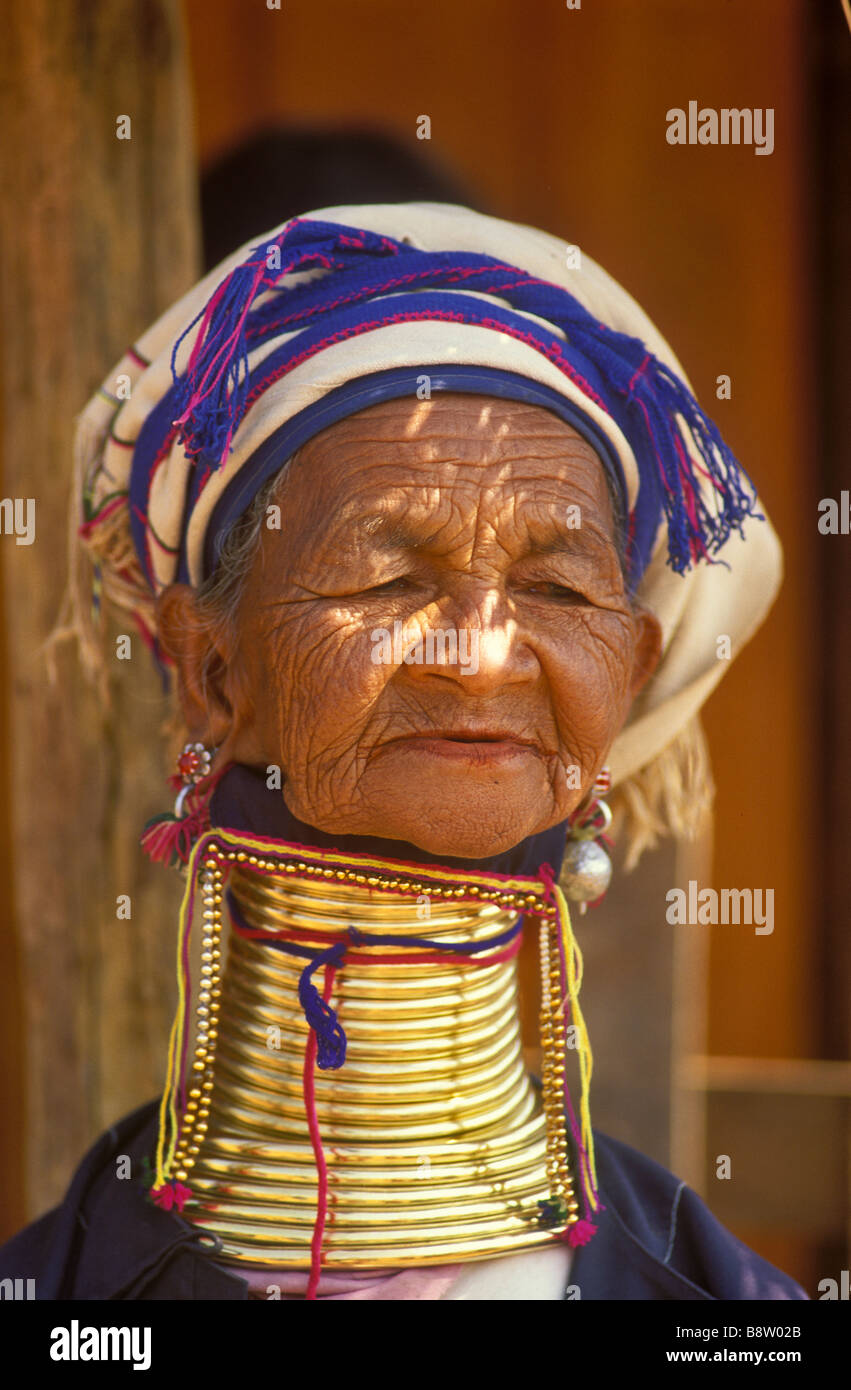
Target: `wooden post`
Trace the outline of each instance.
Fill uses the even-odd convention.
[[[100,7],[83,0],[9,0],[0,50],[0,123],[4,133],[0,187],[0,307],[3,329],[0,459],[0,498],[34,499],[35,535],[31,545],[0,533],[3,606],[0,655],[11,694],[0,712],[0,790],[5,818],[1,870],[4,912],[20,961],[19,997],[24,1041],[20,1121],[25,1159],[26,1208],[1,1213],[6,1232],[59,1199],[79,1158],[98,1131],[161,1088],[170,1008],[177,880],[144,862],[137,845],[140,826],[168,800],[158,733],[163,714],[161,686],[133,629],[131,661],[115,661],[113,707],[105,714],[78,674],[74,652],[60,653],[57,684],[50,686],[42,646],[56,619],[64,585],[73,418],[129,343],[198,277],[199,253],[188,69],[179,0],[117,0]],[[131,920],[116,917],[118,894],[131,896]],[[4,1099],[14,1104],[15,1076]]]

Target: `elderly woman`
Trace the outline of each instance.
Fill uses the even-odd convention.
[[[81,1165],[63,1204],[7,1246],[3,1270],[34,1278],[40,1298],[208,1299],[795,1299],[806,1295],[722,1228],[695,1194],[650,1160],[591,1129],[591,1050],[579,1002],[581,963],[567,904],[598,899],[608,883],[606,790],[620,787],[635,847],[663,811],[679,826],[704,796],[693,719],[722,672],[715,641],[725,633],[737,650],[761,621],[777,589],[780,549],[749,482],[692,395],[676,357],[637,305],[589,259],[547,234],[437,203],[326,209],[292,221],[227,260],[135,343],[79,421],[80,536],[105,603],[130,612],[176,677],[184,730],[175,813],[149,825],[142,840],[153,857],[187,866],[177,952],[179,996],[163,1097],[110,1130]],[[523,930],[539,937],[541,1077],[527,1075],[520,1038],[515,961]],[[97,666],[99,637],[74,567],[85,656]],[[119,1154],[148,1182],[114,1180]]]

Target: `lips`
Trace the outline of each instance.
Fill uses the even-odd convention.
[[[532,741],[511,732],[489,728],[480,730],[462,729],[421,732],[390,741],[392,746],[406,746],[410,754],[437,761],[467,767],[495,768],[499,764],[525,761],[531,754],[539,755],[541,751]]]
[[[405,742],[409,739],[440,740],[462,743],[512,743],[532,747],[538,747],[533,741],[508,730],[497,730],[488,728],[479,730],[475,729],[435,730],[424,731],[404,736]]]

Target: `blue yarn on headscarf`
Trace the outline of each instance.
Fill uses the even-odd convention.
[[[734,529],[741,533],[745,517],[756,516],[756,489],[686,384],[638,338],[618,332],[595,318],[566,290],[492,257],[457,251],[429,252],[363,229],[298,218],[275,237],[258,245],[222,282],[209,303],[178,340],[172,354],[173,387],[145,424],[136,445],[131,493],[134,540],[147,570],[145,534],[149,469],[172,429],[196,467],[185,508],[184,525],[209,475],[225,462],[233,435],[249,405],[266,386],[323,347],[391,323],[428,319],[486,326],[519,339],[542,354],[607,411],[631,445],[639,472],[639,494],[632,518],[628,565],[633,582],[644,572],[662,517],[666,520],[669,564],[681,574],[702,558],[711,563]],[[204,316],[208,318],[185,373],[176,373],[176,356],[182,339]],[[294,335],[249,372],[248,353],[285,333]],[[328,273],[290,287],[279,283],[288,274],[319,270]],[[496,296],[511,308],[475,297],[478,293]]]

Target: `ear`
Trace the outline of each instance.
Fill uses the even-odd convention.
[[[230,639],[224,634],[212,634],[209,623],[199,610],[195,591],[186,584],[175,584],[164,590],[157,601],[156,618],[159,637],[162,645],[175,664],[179,698],[189,738],[217,749],[216,763],[232,761],[234,745],[242,723],[242,702],[238,695],[238,665]]]
[[[630,686],[631,697],[635,697],[655,670],[662,655],[663,637],[661,626],[655,616],[640,605],[634,605],[633,610],[636,626],[636,637]]]

